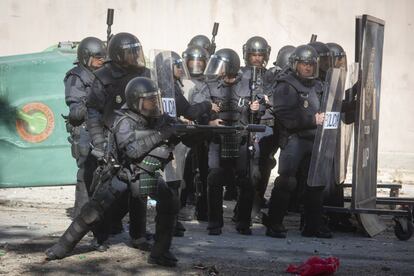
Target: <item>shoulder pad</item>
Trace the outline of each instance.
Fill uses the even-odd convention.
[[[94,76],[92,72],[82,66],[79,65],[74,67],[66,73],[65,80],[63,81],[65,81],[71,76],[77,76],[85,86],[91,86],[92,81],[93,83]]]

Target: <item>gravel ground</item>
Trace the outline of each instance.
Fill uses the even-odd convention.
[[[287,217],[286,224],[289,230],[287,239],[274,239],[264,236],[265,228],[259,224],[253,224],[253,236],[244,236],[237,234],[230,219],[234,203],[225,201],[225,225],[222,236],[207,236],[206,223],[194,221],[184,223],[187,229],[185,237],[174,238],[172,250],[180,260],[177,268],[164,268],[146,264],[147,253],[140,252],[130,246],[127,232],[111,237],[109,251],[102,253],[92,251],[89,247],[90,235],[84,238],[69,257],[62,260],[47,262],[43,252],[49,247],[54,244],[70,223],[70,214],[74,198],[74,186],[58,187],[29,188],[11,189],[0,189],[0,274],[15,275],[46,275],[88,274],[111,275],[282,275],[287,275],[284,271],[290,263],[298,264],[315,255],[322,257],[334,256],[339,258],[340,266],[336,275],[414,275],[414,239],[400,241],[394,236],[393,223],[390,216],[381,216],[381,220],[387,225],[387,230],[372,239],[361,233],[335,233],[334,239],[303,238],[298,230],[299,218],[298,214],[292,214]],[[399,196],[414,197],[414,186],[404,186]],[[149,223],[149,229],[154,229],[153,223]],[[127,229],[127,220],[123,225]],[[379,193],[386,194],[386,189]]]

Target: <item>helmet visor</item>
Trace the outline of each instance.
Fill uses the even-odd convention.
[[[189,71],[186,65],[181,58],[173,62],[173,69],[174,77],[181,80],[186,79],[191,79]]]
[[[160,92],[158,91],[154,92],[152,92],[143,94],[139,99],[139,110],[141,114],[147,117],[151,117],[155,118],[160,116],[163,114],[163,110]]]
[[[134,43],[136,44],[131,44],[125,45],[122,47],[123,51],[123,65],[128,66],[139,67],[137,68],[145,67],[145,61],[144,56],[141,45],[140,43]]]
[[[212,55],[209,60],[208,62],[205,70],[204,73],[207,77],[222,77],[226,75],[227,67],[227,62],[226,62],[216,55]]]
[[[319,74],[318,75],[319,69],[318,62],[317,62],[309,60],[307,61],[295,61],[294,67],[296,72],[299,77],[306,79],[313,79],[317,78]]]
[[[189,72],[191,76],[197,76],[202,75],[206,67],[206,59],[201,57],[195,57],[193,58],[187,58],[185,59],[187,66]]]
[[[346,56],[334,56],[333,59],[333,67],[336,68],[342,68],[346,70],[347,68],[347,60]]]

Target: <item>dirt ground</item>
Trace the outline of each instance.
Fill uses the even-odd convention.
[[[222,236],[207,236],[206,223],[194,221],[184,223],[187,229],[184,238],[174,238],[172,250],[180,260],[177,268],[165,268],[147,264],[147,254],[131,247],[127,232],[111,237],[109,251],[101,253],[91,250],[89,246],[90,236],[85,237],[75,249],[70,256],[62,260],[46,262],[44,251],[55,243],[71,221],[69,215],[74,199],[74,186],[59,187],[28,188],[12,189],[0,189],[0,274],[15,275],[57,275],[80,274],[109,275],[289,275],[284,272],[290,263],[298,264],[313,256],[327,257],[332,256],[339,258],[340,266],[336,275],[414,275],[414,239],[400,241],[394,236],[392,219],[389,215],[380,217],[387,225],[387,230],[372,239],[360,233],[334,233],[334,239],[303,238],[298,230],[299,216],[293,213],[286,218],[286,225],[289,230],[287,239],[274,239],[265,236],[265,228],[260,224],[253,224],[253,236],[242,236],[237,233],[230,219],[234,202],[225,202],[225,225]],[[414,197],[414,185],[402,189],[400,196]],[[153,222],[148,227],[154,229]],[[123,226],[127,228],[127,221]]]

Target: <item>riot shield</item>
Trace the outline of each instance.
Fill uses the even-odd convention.
[[[176,117],[175,90],[175,82],[173,72],[173,63],[171,51],[159,50],[151,50],[150,52],[151,78],[156,82],[161,93],[163,108],[164,112],[172,117]]]
[[[152,78],[156,81],[160,90],[162,98],[164,112],[170,116],[176,118],[177,116],[175,97],[175,91],[176,87],[174,75],[174,65],[171,51],[155,50],[150,51],[150,59],[152,67],[151,74]],[[188,151],[187,147],[180,143],[173,150],[174,159],[165,166],[164,173],[164,178],[166,182],[183,181],[183,174],[186,155]]]
[[[356,61],[360,63],[360,71],[358,80],[357,103],[355,126],[353,176],[352,182],[353,186],[351,207],[355,208],[376,208],[376,202],[378,137],[379,115],[381,84],[381,74],[385,21],[367,15],[363,15],[362,18],[357,18],[356,50],[360,49],[356,54]],[[365,214],[360,216],[362,224],[369,235],[373,236],[384,230],[385,226],[380,223],[376,215],[371,215]]]
[[[327,85],[324,92],[320,111],[325,113],[325,120],[323,126],[318,126],[313,147],[309,171],[307,183],[311,187],[325,187],[331,182],[332,164],[336,148],[337,136],[340,119],[341,106],[343,97],[346,72],[344,69],[335,68],[329,70],[327,76]]]
[[[346,115],[342,112],[341,117],[340,127],[338,130],[338,137],[336,153],[334,159],[334,168],[335,172],[334,179],[335,184],[339,185],[344,183],[346,178],[347,173],[347,169],[350,151],[351,142],[353,134],[353,130],[354,126],[353,122],[347,123],[345,119]],[[353,63],[348,66],[346,81],[345,83],[344,102],[352,103],[354,99],[354,92],[356,89],[356,84],[358,80],[358,69],[359,63]]]

